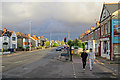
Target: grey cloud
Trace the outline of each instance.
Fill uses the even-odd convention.
[[[94,18],[99,19],[99,16],[98,18],[101,8],[102,4],[100,3],[101,4],[91,3],[93,2],[87,3],[88,2],[84,3],[79,3],[81,2],[73,3],[69,3],[61,2],[57,3],[55,2],[47,3],[43,3],[39,2],[39,3],[34,2],[30,3],[29,2],[27,3],[3,3],[3,22],[8,23],[13,23],[25,20],[25,19],[30,18],[33,20],[34,20],[40,23],[41,22],[45,21],[45,20],[50,18],[52,17],[56,19],[56,20],[60,20],[64,22],[71,23],[79,23],[77,22],[86,23],[93,23],[94,19]]]
[[[3,26],[8,28],[9,29],[17,31],[20,31],[25,33],[28,34],[29,28],[28,20],[31,19],[32,23],[32,32],[34,33],[38,33],[43,31],[44,32],[64,32],[78,32],[82,33],[86,30],[90,28],[90,26],[94,25],[95,23],[95,19],[98,20],[99,20],[99,18],[102,6],[102,3],[88,2],[83,3],[79,2],[70,3],[68,2],[58,2],[60,3],[54,2],[35,2],[15,3],[5,3],[7,2],[3,3],[2,7],[3,19],[2,17],[3,22]],[[24,31],[23,29],[24,27]]]

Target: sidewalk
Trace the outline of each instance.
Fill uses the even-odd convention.
[[[112,61],[105,59],[101,57],[96,57],[95,62],[94,60],[94,64],[99,64],[104,67],[111,70],[118,75],[120,75],[119,69],[120,65],[120,62],[118,61]],[[80,56],[73,55],[73,63],[82,63],[82,60],[81,60]],[[89,64],[88,61],[87,59],[87,64]]]
[[[97,56],[96,59],[103,63],[110,64],[120,64],[120,59],[114,60],[112,61],[99,56]]]
[[[16,51],[15,53],[13,52],[14,53],[0,55],[1,56],[9,56],[21,54],[27,52],[32,52],[40,50],[51,49],[56,47],[51,47],[53,48],[49,48],[37,49],[30,51]]]

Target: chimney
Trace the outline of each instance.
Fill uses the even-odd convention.
[[[8,31],[6,30],[8,29],[4,28],[4,32]]]
[[[36,37],[36,35],[33,35],[33,37]]]
[[[41,36],[41,38],[44,38],[44,36]]]
[[[29,35],[28,33],[28,37],[31,37],[30,33]]]

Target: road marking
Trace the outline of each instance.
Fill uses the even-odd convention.
[[[76,76],[74,64],[72,61],[73,68],[73,72],[74,78],[78,78]]]
[[[23,61],[16,61],[18,62],[13,62],[15,63],[19,63]]]
[[[105,64],[97,60],[94,61],[96,61],[100,64],[105,65]]]

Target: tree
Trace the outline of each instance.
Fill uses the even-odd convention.
[[[78,44],[79,40],[77,39],[75,39],[74,42],[74,46],[78,46]]]
[[[61,45],[65,44],[64,41],[61,41]]]
[[[74,46],[74,42],[71,40],[69,40],[68,43],[69,46]]]
[[[59,44],[55,43],[54,42],[53,47],[57,47],[58,45]]]
[[[48,46],[46,47],[50,46],[50,42],[48,40],[46,43],[45,41],[45,46]]]

